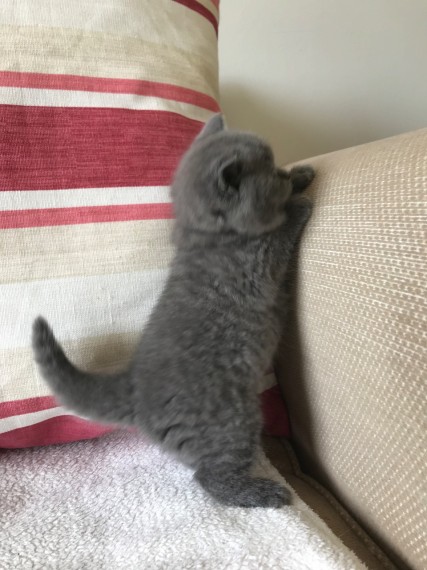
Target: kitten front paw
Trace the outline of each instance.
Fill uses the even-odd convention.
[[[313,180],[315,176],[315,171],[311,166],[307,165],[302,165],[293,167],[290,172],[290,177],[292,184],[292,193],[298,193],[304,191],[310,184]]]

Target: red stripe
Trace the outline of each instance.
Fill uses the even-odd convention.
[[[0,211],[0,228],[4,229],[38,227],[111,222],[139,220],[170,219],[174,216],[171,203],[161,203],[159,204],[139,204],[112,206],[79,207],[75,208],[53,208],[6,211]]]
[[[54,397],[50,396],[43,397],[37,397],[6,402],[0,402],[0,420],[8,417],[27,414],[57,407],[59,407]]]
[[[101,187],[140,186],[160,186],[169,184],[179,159],[200,130],[201,123],[174,113],[163,111],[138,111],[125,109],[91,108],[33,107],[9,105],[0,105],[0,190],[30,190]]]
[[[177,3],[181,4],[198,13],[207,19],[213,26],[215,30],[216,34],[218,34],[218,23],[216,18],[213,13],[209,11],[206,7],[200,4],[195,0],[172,0]]]
[[[211,0],[212,4],[218,9],[219,9],[220,0]]]
[[[287,410],[279,386],[276,385],[271,388],[266,390],[259,395],[264,421],[264,432],[269,435],[279,437],[290,437],[290,433],[291,433]]]
[[[69,75],[20,72],[0,71],[0,87],[14,87],[44,89],[84,91],[93,92],[128,94],[157,97],[187,103],[216,112],[219,110],[219,105],[213,98],[203,93],[183,87],[162,83],[140,80],[103,78]]]
[[[0,434],[0,448],[6,448],[13,449],[73,442],[76,441],[95,438],[115,430],[110,426],[101,425],[92,423],[74,416],[65,415],[49,419],[39,423]]]

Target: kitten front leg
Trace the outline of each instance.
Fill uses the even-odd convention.
[[[310,217],[312,209],[312,202],[307,196],[296,195],[291,197],[286,205],[287,220],[271,237],[270,246],[270,252],[271,274],[276,282],[281,282],[298,241],[307,222]]]
[[[292,168],[289,173],[292,184],[292,193],[299,193],[303,191],[310,185],[313,180],[315,176],[315,171],[311,166],[307,165],[300,165]]]
[[[312,203],[311,199],[303,195],[296,196],[292,196],[289,200],[286,206],[286,211],[289,216],[284,228],[288,240],[293,244],[296,242],[311,215],[312,209]]]
[[[287,263],[302,232],[302,231],[311,215],[312,209],[312,202],[307,196],[301,195],[293,195],[288,201],[286,205],[287,220],[274,237],[274,249],[276,250],[275,255],[282,254],[278,256],[283,262]]]

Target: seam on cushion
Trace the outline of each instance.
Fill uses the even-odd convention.
[[[291,445],[286,439],[279,437],[278,439],[287,452],[294,475],[306,483],[327,500],[331,506],[353,531],[357,537],[361,540],[368,550],[383,566],[386,570],[397,570],[397,566],[393,564],[368,534],[354,519],[350,514],[334,496],[324,487],[314,479],[302,472],[296,455]]]

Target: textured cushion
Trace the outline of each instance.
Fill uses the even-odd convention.
[[[177,162],[209,116],[217,110],[217,42],[218,0],[105,0],[101,2],[42,0],[5,0],[0,3],[0,151],[2,162],[0,175],[0,447],[17,447],[71,441],[100,435],[108,429],[67,414],[55,401],[38,375],[29,346],[32,319],[39,313],[47,317],[74,362],[92,370],[107,370],[126,365],[141,330],[162,287],[172,251],[169,240],[172,211],[169,199],[168,185]],[[287,435],[286,415],[272,372],[262,379],[260,388],[268,433]]]
[[[399,561],[420,569],[427,566],[427,513],[426,509],[427,455],[426,425],[427,401],[427,129],[315,158],[311,162],[319,173],[313,186],[314,212],[304,235],[299,260],[295,293],[295,320],[282,352],[281,380],[288,404],[295,443],[305,466],[320,477],[384,547]]]
[[[172,251],[168,239],[172,213],[168,190],[171,175],[181,155],[213,111],[217,111],[217,6],[210,1],[134,0],[105,0],[101,2],[42,0],[5,0],[0,3],[0,159],[0,245],[2,262],[0,268],[0,446],[16,447],[68,441],[98,435],[107,429],[68,415],[56,404],[35,370],[29,344],[32,320],[39,312],[48,318],[73,360],[94,370],[124,365],[134,347],[138,334],[162,286]]]

